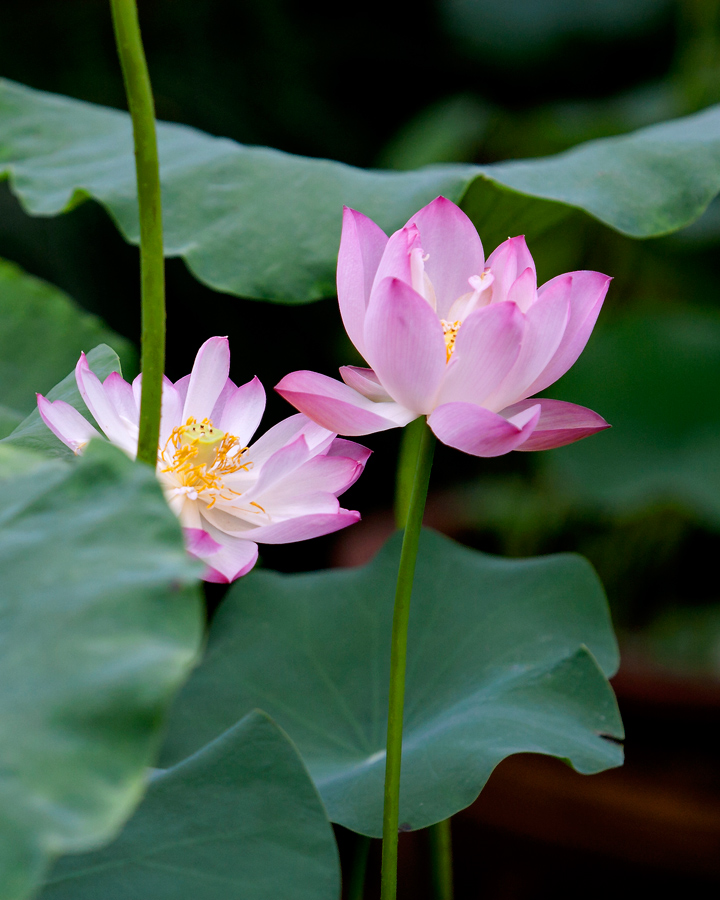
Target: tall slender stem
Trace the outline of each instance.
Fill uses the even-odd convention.
[[[395,510],[395,519],[397,528],[404,528],[406,524],[414,479],[419,445],[426,424],[422,417],[407,425],[403,430],[396,477]],[[431,826],[427,831],[430,847],[430,860],[435,900],[453,900],[453,883],[452,842],[450,820],[446,819]]]
[[[424,417],[420,417],[409,424],[403,429],[396,476],[396,486],[394,507],[395,521],[397,529],[405,529],[415,476],[419,446],[423,433],[426,428],[426,422]]]
[[[451,820],[445,819],[428,828],[428,835],[430,842],[430,852],[434,893],[436,900],[453,900],[454,894],[453,880]]]
[[[142,373],[142,392],[137,459],[156,467],[158,449],[165,350],[165,287],[161,196],[154,105],[149,75],[142,42],[135,0],[110,0],[117,47],[121,64],[133,129],[140,226],[142,321],[141,361]]]
[[[356,841],[353,858],[347,883],[346,900],[363,900],[364,896],[365,878],[368,858],[371,842],[371,838],[358,834],[354,836]]]
[[[434,436],[423,420],[422,431],[417,452],[414,476],[401,552],[394,607],[391,647],[387,748],[385,780],[381,889],[381,900],[395,900],[397,889],[397,865],[400,776],[401,772],[403,717],[408,628],[411,596],[420,535],[432,464]]]

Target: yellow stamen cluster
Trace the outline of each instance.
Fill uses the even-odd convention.
[[[241,470],[248,471],[253,462],[241,460],[248,447],[240,448],[238,438],[215,428],[207,417],[200,424],[191,416],[184,425],[176,427],[172,432],[161,454],[161,462],[166,466],[160,470],[165,473],[173,473],[185,487],[191,487],[198,496],[204,491],[213,491],[213,496],[206,508],[211,508],[219,497],[230,501],[233,497],[223,497],[222,490],[239,497],[238,492],[225,488],[223,477]],[[172,461],[168,460],[172,452]]]
[[[451,323],[441,318],[441,324],[443,328],[443,332],[446,346],[446,362],[449,362],[454,350],[455,343],[457,335],[462,323],[459,319]]]

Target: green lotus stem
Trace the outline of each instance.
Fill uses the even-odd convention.
[[[419,444],[423,433],[426,427],[424,417],[420,417],[412,422],[403,429],[396,477],[396,486],[394,510],[396,528],[405,529],[415,475]]]
[[[363,900],[366,873],[368,857],[371,843],[371,838],[364,835],[357,834],[352,863],[347,883],[346,900]]]
[[[395,519],[397,528],[404,528],[406,523],[415,473],[419,443],[426,425],[423,418],[419,418],[403,429],[397,470],[395,504]],[[435,824],[428,829],[432,875],[434,894],[437,900],[453,900],[452,841],[450,819]]]
[[[420,439],[418,444],[413,480],[401,553],[395,597],[391,651],[387,743],[384,803],[381,887],[381,900],[395,900],[397,891],[397,866],[400,778],[401,770],[403,717],[408,628],[411,596],[420,535],[431,470],[434,445],[434,436],[422,418]]]
[[[445,819],[428,828],[428,834],[430,842],[430,850],[433,886],[436,900],[453,900],[454,894],[453,881],[451,819]]]
[[[141,36],[135,0],[110,0],[116,41],[133,128],[140,228],[142,322],[141,352],[142,390],[137,458],[155,467],[157,462],[165,352],[165,288],[161,194],[153,96]]]

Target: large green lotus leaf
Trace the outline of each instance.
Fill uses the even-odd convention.
[[[537,234],[576,207],[623,233],[643,238],[679,229],[698,218],[720,189],[720,106],[704,112],[618,137],[590,142],[554,157],[481,166],[445,165],[405,173],[362,170],[327,160],[308,159],[265,148],[247,147],[179,125],[161,123],[158,128],[163,188],[166,255],[183,257],[194,274],[209,286],[233,295],[301,303],[332,294],[343,202],[364,212],[389,231],[400,226],[413,212],[440,193],[464,205],[489,249],[512,233]],[[92,196],[105,206],[129,241],[139,241],[130,121],[127,114],[2,81],[0,85],[0,168],[29,214],[56,215]]]
[[[473,802],[500,759],[524,750],[567,758],[578,771],[590,773],[621,764],[621,748],[603,735],[621,736],[622,727],[612,691],[603,674],[614,672],[618,656],[602,589],[588,562],[570,555],[524,560],[503,560],[468,549],[427,530],[421,540],[411,609],[400,820],[405,828],[419,829],[450,815]],[[401,538],[395,534],[372,562],[362,568],[287,576],[265,571],[254,572],[232,589],[215,617],[205,658],[174,705],[164,754],[167,761],[181,760],[224,731],[248,710],[261,705],[285,729],[299,748],[333,821],[370,836],[381,836],[391,618]]]
[[[73,368],[82,351],[86,352],[102,343],[110,344],[120,355],[124,364],[131,368],[136,362],[136,354],[130,343],[106,327],[100,319],[83,311],[72,299],[59,289],[26,273],[16,265],[0,259],[0,403],[25,415],[35,409],[35,393],[44,394]]]
[[[62,858],[52,873],[40,900],[202,900],[338,900],[340,885],[338,856],[333,834],[320,798],[298,754],[286,735],[263,713],[255,711],[191,758],[154,776],[144,802],[116,842],[91,854]]]
[[[612,512],[623,512],[650,503],[672,500],[686,505],[710,523],[720,527],[720,317],[714,310],[653,308],[652,315],[634,313],[600,325],[579,360],[562,380],[546,393],[585,405],[600,412],[614,427],[600,435],[545,455],[543,465],[562,490],[584,502],[600,504]]]
[[[5,900],[27,898],[52,857],[95,847],[112,838],[136,805],[145,787],[146,768],[153,760],[167,705],[194,662],[202,633],[201,601],[195,582],[197,568],[184,551],[180,526],[168,508],[153,472],[108,444],[95,441],[80,461],[70,464],[0,445],[0,728],[0,896]]]
[[[72,451],[59,440],[44,423],[38,412],[35,408],[30,414],[20,422],[8,436],[0,440],[0,445],[12,446],[22,449],[40,452],[47,456],[69,459],[73,457]],[[89,421],[94,422],[78,390],[74,369],[46,395],[51,400],[63,400],[81,412]],[[113,349],[103,344],[91,350],[87,357],[88,363],[93,372],[103,381],[113,370],[122,373],[119,358]]]

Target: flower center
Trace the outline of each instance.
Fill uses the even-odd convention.
[[[242,459],[248,447],[241,448],[239,439],[214,427],[208,418],[199,423],[191,416],[184,425],[176,427],[172,432],[160,455],[162,473],[172,473],[186,490],[189,499],[197,499],[202,492],[213,493],[208,508],[213,506],[218,497],[228,500],[234,499],[221,494],[224,490],[239,497],[238,492],[224,486],[223,478],[240,470],[248,471],[253,463]]]
[[[451,322],[441,319],[441,323],[443,331],[446,347],[446,362],[449,362],[454,351],[457,334],[461,326],[462,322],[458,320]]]

